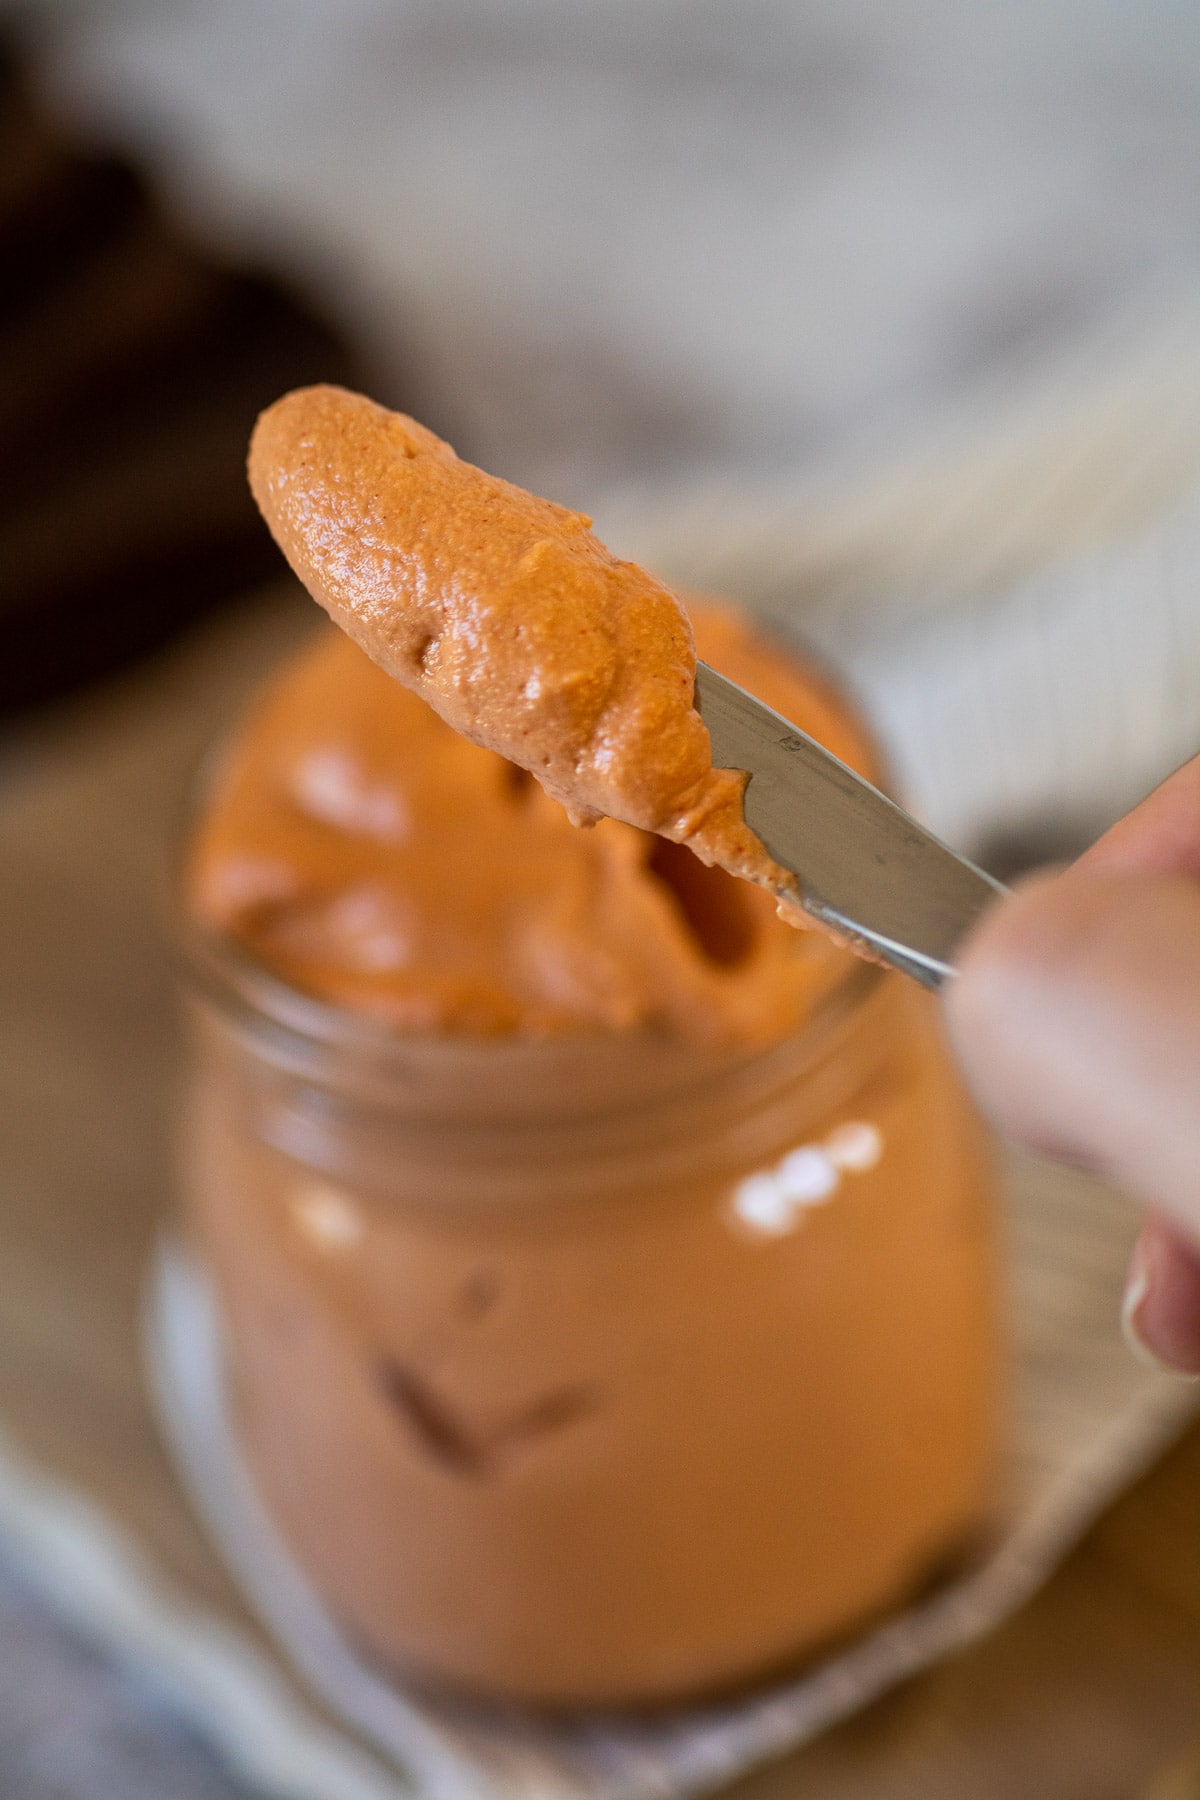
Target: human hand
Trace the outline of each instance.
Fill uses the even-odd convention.
[[[965,947],[958,978],[950,984],[945,1005],[952,1038],[979,1101],[1004,1129],[1036,1151],[1102,1172],[1141,1200],[1147,1209],[1130,1267],[1123,1314],[1128,1333],[1154,1359],[1182,1372],[1200,1375],[1200,756],[1180,769],[1066,871],[1034,877],[988,911]]]

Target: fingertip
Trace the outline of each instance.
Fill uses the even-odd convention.
[[[1064,894],[1062,872],[1043,872],[1023,878],[1009,893],[986,909],[960,948],[956,977],[947,990],[948,1012],[953,1019],[983,1013],[990,1019],[994,1013],[1010,1011],[1013,983],[1029,976],[1039,979],[1056,969],[1065,936],[1070,937],[1070,896]]]
[[[1200,1253],[1153,1212],[1145,1220],[1130,1261],[1120,1319],[1127,1343],[1139,1358],[1171,1373],[1200,1380]]]
[[[1013,981],[1031,977],[1039,981],[1060,972],[1063,956],[1078,940],[1079,884],[1068,870],[1042,870],[1019,881],[1008,894],[987,908],[961,947],[957,978],[947,994],[951,1009],[977,1006],[982,995],[994,1006],[1008,1007]]]
[[[1026,877],[1006,898],[987,909],[962,947],[956,974],[945,990],[945,1017],[950,1038],[969,1082],[983,1106],[1004,1129],[1043,1152],[1065,1160],[1087,1161],[1084,1145],[1073,1142],[1070,1118],[1044,1116],[1040,1101],[1046,1096],[1041,1065],[1063,1016],[1057,999],[1080,937],[1076,897],[1057,872]]]
[[[1001,1127],[1032,1148],[1100,1171],[1146,1199],[1159,1201],[1187,1229],[1200,1233],[1195,1171],[1200,1161],[1200,1112],[1194,1100],[1200,1060],[1200,887],[1183,877],[1073,870],[1059,876],[1036,878],[986,913],[962,951],[961,972],[950,985],[945,1016],[952,1041],[979,1101]]]

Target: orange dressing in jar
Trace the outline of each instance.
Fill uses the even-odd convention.
[[[506,758],[463,739],[342,637],[328,633],[276,678],[233,738],[196,819],[184,874],[192,1054],[184,1167],[188,1226],[219,1300],[235,1429],[265,1503],[337,1620],[385,1666],[487,1695],[557,1706],[654,1704],[728,1688],[811,1653],[905,1598],[981,1529],[994,1472],[999,1364],[996,1265],[986,1144],[940,1039],[934,1003],[916,986],[776,917],[771,894],[700,863],[686,847],[609,818],[586,832]],[[874,753],[854,715],[823,681],[724,608],[692,611],[698,653],[873,777]]]

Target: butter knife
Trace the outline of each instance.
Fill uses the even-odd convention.
[[[712,740],[714,766],[748,772],[744,806],[746,820],[774,860],[796,876],[804,909],[818,922],[933,989],[953,974],[957,948],[982,910],[1007,890],[978,867],[957,855],[881,792],[801,730],[703,662],[697,662],[696,703]]]

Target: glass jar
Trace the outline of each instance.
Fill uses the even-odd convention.
[[[232,1418],[249,1467],[279,1530],[350,1637],[393,1669],[493,1696],[559,1706],[656,1703],[726,1688],[803,1656],[900,1601],[970,1542],[987,1511],[996,1444],[997,1296],[989,1179],[980,1129],[944,1052],[931,999],[902,977],[855,962],[802,1033],[763,1052],[719,1055],[647,1035],[613,1034],[535,1041],[403,1037],[290,989],[230,944],[193,933],[186,946],[191,1048],[184,1168],[188,1229],[219,1299]]]

